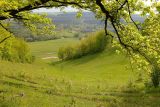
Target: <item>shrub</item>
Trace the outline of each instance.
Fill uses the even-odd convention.
[[[30,50],[28,46],[24,40],[15,38],[12,38],[8,40],[1,45],[0,52],[1,54],[0,55],[2,60],[12,61],[13,62],[28,63],[32,63],[34,61],[35,57],[31,55]]]
[[[64,48],[62,46],[60,49],[59,47],[58,55],[59,59],[65,60],[64,59]]]
[[[160,68],[156,66],[151,70],[153,70],[151,74],[152,84],[153,82],[154,87],[158,87],[160,84]]]
[[[145,81],[145,85],[147,89],[150,88],[155,87],[156,88],[160,86],[160,70],[159,66],[155,65],[152,67],[152,73],[151,71],[150,78],[151,76],[150,80]]]
[[[60,48],[58,54],[59,59],[64,60],[74,59],[79,58],[86,55],[91,54],[92,54],[103,51],[105,49],[107,42],[107,40],[104,32],[102,31],[95,33],[91,33],[85,38],[83,38],[80,42],[80,43],[75,46],[71,46],[63,47]]]

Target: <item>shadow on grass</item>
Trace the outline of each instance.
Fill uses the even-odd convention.
[[[75,64],[75,66],[78,65],[89,62],[97,58],[98,56],[99,58],[99,54],[100,55],[103,53],[99,53],[95,54],[91,54],[86,56],[79,57],[81,58],[67,60],[63,61],[62,60],[50,63],[50,64],[55,66],[60,65],[61,65],[64,64],[62,65],[69,64],[70,64],[74,66]]]
[[[115,52],[116,48],[106,48],[104,51],[100,52],[92,53],[84,56],[78,57],[80,58],[73,59],[62,61],[62,60],[49,63],[51,65],[57,66],[58,65],[62,65],[69,64],[74,66],[75,64],[75,66],[78,65],[86,63],[98,58],[102,58],[102,59],[106,57],[107,56],[115,55]]]
[[[12,79],[19,80],[17,81],[27,82],[33,84],[39,84],[35,82],[30,80],[19,78],[12,76],[5,75],[5,77]]]
[[[0,83],[6,85],[13,86],[17,88],[37,88],[35,86],[22,84],[23,83],[16,83],[9,81],[0,80]]]
[[[145,91],[145,89],[137,91],[133,91],[121,92],[118,94],[115,93],[111,95],[113,96],[117,99],[114,101],[109,102],[109,107],[160,107],[160,90],[158,93],[156,90],[156,94],[154,91],[149,93]]]

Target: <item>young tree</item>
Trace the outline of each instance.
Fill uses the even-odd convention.
[[[159,35],[159,29],[157,28],[151,28],[157,25],[154,24],[157,22],[159,23],[159,20],[151,20],[153,19],[151,18],[156,19],[160,7],[159,3],[153,0],[147,0],[153,2],[149,5],[145,4],[146,0],[133,0],[13,0],[1,0],[0,3],[0,23],[3,28],[7,31],[6,27],[4,23],[5,20],[9,21],[11,19],[18,21],[20,21],[23,23],[33,31],[36,31],[36,24],[39,24],[39,22],[44,23],[48,26],[50,25],[51,21],[47,19],[43,16],[41,16],[37,14],[34,14],[30,11],[35,9],[44,7],[45,8],[53,8],[51,7],[59,8],[57,7],[63,8],[69,6],[76,8],[80,10],[83,9],[88,10],[94,12],[96,17],[100,19],[104,20],[105,28],[105,32],[107,36],[111,36],[121,48],[127,52],[132,59],[132,62],[137,62],[139,63],[138,68],[142,68],[146,69],[146,67],[148,67],[152,69],[159,68],[159,49],[157,48],[159,45],[159,40],[158,33]],[[144,15],[149,14],[147,20],[149,20],[152,25],[146,23],[144,24],[139,24],[133,20],[132,15],[136,13],[134,12],[140,12]],[[107,30],[107,25],[109,21],[113,27],[115,31],[115,34],[110,35]],[[7,39],[9,37],[6,37],[0,41],[0,43]],[[122,19],[125,24],[121,23]],[[155,87],[158,85],[153,83]],[[153,32],[154,36],[153,37],[151,32]],[[155,11],[157,11],[157,14],[155,14]],[[79,12],[78,16],[81,16]],[[45,27],[45,30],[49,28]],[[53,28],[55,27],[50,27]]]

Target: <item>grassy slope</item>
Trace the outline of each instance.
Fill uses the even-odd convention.
[[[143,106],[148,107],[152,106],[155,107],[159,107],[160,94],[149,94],[139,93],[135,92],[131,93],[133,91],[122,92],[123,88],[128,82],[129,80],[134,79],[133,72],[125,70],[126,60],[124,56],[115,54],[111,51],[107,50],[105,52],[94,55],[91,55],[80,59],[69,61],[63,62],[57,61],[57,59],[50,59],[44,60],[40,58],[51,56],[55,56],[59,46],[63,46],[67,44],[73,44],[78,42],[72,39],[62,39],[62,40],[39,42],[35,42],[30,44],[32,51],[37,57],[37,61],[33,64],[20,64],[1,61],[0,64],[0,106],[5,107],[5,106],[14,107],[51,107],[74,107],[75,104],[78,107],[93,107],[112,106],[129,107]],[[49,62],[53,60],[53,64]]]
[[[56,40],[43,41],[39,42],[33,42],[29,44],[31,48],[32,53],[37,57],[37,59],[50,56],[57,56],[57,52],[60,46],[61,47],[65,45],[70,45],[71,43],[71,45],[77,42],[79,40],[75,39],[58,39]]]

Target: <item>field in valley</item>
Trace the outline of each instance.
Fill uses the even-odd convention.
[[[32,64],[27,64],[13,63],[5,61],[0,61],[0,107],[160,107],[160,93],[157,93],[158,90],[151,91],[143,89],[143,85],[140,83],[135,88],[134,83],[136,75],[131,69],[126,55],[119,55],[115,54],[114,50],[109,48],[104,51],[104,52],[93,55],[86,56],[82,58],[74,60],[66,61],[60,61],[57,57],[57,52],[59,47],[64,46],[70,44],[75,44],[80,40],[71,38],[69,39],[62,39],[46,41],[36,42],[29,43],[32,52],[36,57],[36,61]],[[129,69],[126,69],[126,65],[128,65]]]

